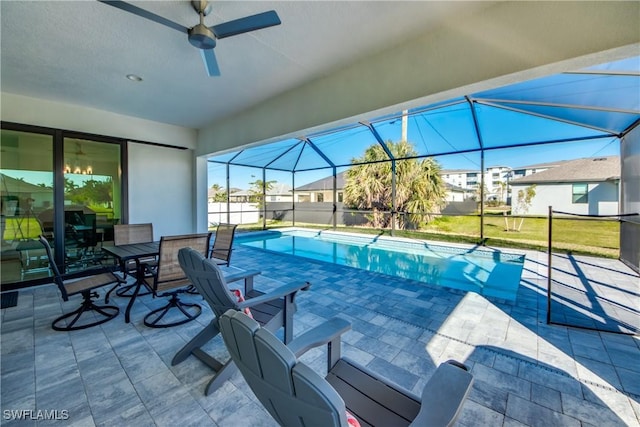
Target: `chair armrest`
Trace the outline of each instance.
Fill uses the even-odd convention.
[[[279,287],[272,291],[256,297],[248,299],[243,302],[239,303],[238,306],[240,309],[249,308],[267,302],[288,296],[294,294],[298,291],[303,290],[307,290],[311,285],[307,282],[300,284],[292,284],[286,285]]]
[[[228,283],[230,283],[241,280],[256,276],[261,274],[261,271],[257,270],[252,270],[250,271],[242,271],[234,273],[228,275],[224,275],[225,281]]]
[[[335,317],[309,330],[297,337],[286,346],[298,357],[311,349],[328,343],[338,338],[344,333],[351,329],[352,326],[350,322],[341,318]]]
[[[420,411],[410,426],[423,426],[427,425],[450,426],[455,422],[466,399],[471,390],[473,378],[465,366],[458,362],[450,360],[440,365],[424,387],[422,394],[422,401]]]

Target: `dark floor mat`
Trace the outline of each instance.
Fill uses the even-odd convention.
[[[14,292],[10,292],[2,293],[0,299],[1,297],[1,305],[0,307],[1,309],[13,307],[17,305],[18,297],[18,291],[12,291]]]

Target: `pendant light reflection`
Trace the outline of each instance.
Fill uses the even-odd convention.
[[[75,158],[72,162],[68,162],[65,164],[64,173],[67,174],[73,174],[92,175],[93,171],[92,166],[86,161],[82,160],[82,158],[86,158],[86,153],[82,149],[81,143],[77,142],[76,145]]]

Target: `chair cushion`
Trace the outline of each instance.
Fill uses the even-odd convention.
[[[359,422],[349,411],[345,411],[348,425],[350,426],[348,427],[361,427]]]
[[[66,288],[66,292],[69,296],[76,294],[109,284],[116,283],[118,280],[112,273],[102,273],[74,280],[64,281],[64,287]]]
[[[240,289],[231,289],[230,291],[236,296],[238,303],[241,303],[245,301],[245,299]],[[246,315],[253,319],[253,316],[250,309],[247,306],[243,311]]]

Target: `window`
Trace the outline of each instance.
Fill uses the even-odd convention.
[[[580,183],[581,184],[573,184],[572,189],[572,203],[588,203],[588,184],[584,184]]]
[[[343,192],[338,192],[338,202],[342,203],[343,201]]]
[[[316,201],[319,202],[324,202],[324,194],[322,193],[316,193]]]

